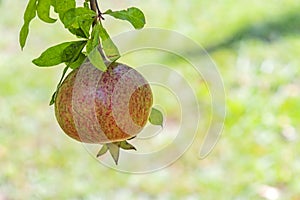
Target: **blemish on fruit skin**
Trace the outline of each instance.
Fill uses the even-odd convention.
[[[78,72],[81,67],[71,72],[64,81],[58,93],[55,105],[56,116],[59,123],[64,132],[75,140],[91,143],[109,143],[115,141],[122,141],[137,135],[145,125],[148,119],[152,104],[152,92],[150,87],[146,80],[135,70],[123,64],[114,63],[104,72],[97,70],[91,65],[85,65],[85,74],[78,77]],[[98,80],[91,92],[87,90],[91,84],[90,79]],[[75,81],[81,84],[80,88],[87,89],[79,93],[74,86]],[[80,108],[80,111],[73,110],[72,100],[77,102],[77,109]],[[92,101],[95,107],[94,113],[90,113]],[[125,117],[129,111],[130,120]],[[92,119],[94,114],[96,117],[96,121]],[[98,130],[97,125],[101,129],[100,134]],[[78,127],[80,127],[80,133],[78,133]],[[117,109],[117,113],[112,111]],[[74,121],[74,113],[76,117]],[[119,108],[126,108],[120,110]],[[115,88],[121,86],[121,88]]]

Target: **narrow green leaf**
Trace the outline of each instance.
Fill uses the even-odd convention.
[[[139,9],[135,7],[131,7],[131,8],[126,9],[128,10],[113,11],[110,9],[103,13],[114,17],[115,18],[123,20],[125,20],[131,23],[135,29],[139,29],[143,28],[146,22],[145,21],[145,17],[142,11]]]
[[[51,0],[38,0],[37,9],[37,14],[39,18],[43,21],[47,23],[52,23],[56,22],[56,19],[52,19],[50,16],[50,12]]]
[[[57,93],[56,90],[51,97],[51,99],[49,103],[49,106],[53,105],[55,102],[56,97]]]
[[[56,99],[58,89],[59,89],[64,79],[66,73],[69,68],[69,66],[66,66],[63,71],[61,78],[56,88],[56,90],[53,94],[50,101],[49,106],[50,106],[54,104]]]
[[[109,35],[102,25],[103,24],[99,23],[100,29],[100,34],[102,46],[106,56],[109,60],[113,62],[120,58],[120,54],[118,49],[116,45],[114,44]]]
[[[63,51],[61,59],[62,59],[62,62],[69,62],[73,59],[74,60],[76,60],[80,53],[84,47],[86,45],[87,41],[78,41],[74,42],[71,42],[69,46],[66,47]]]
[[[29,24],[25,23],[22,27],[20,31],[19,38],[19,43],[21,47],[22,51],[24,47],[26,42],[29,31]]]
[[[158,125],[163,126],[163,114],[158,110],[154,108],[152,108],[149,119],[149,122],[154,125]]]
[[[76,52],[80,49],[80,52],[84,46],[84,42],[87,42],[85,41],[75,41],[73,42],[67,42],[56,45],[51,47],[46,50],[37,58],[32,61],[35,65],[42,67],[45,67],[57,65],[63,62],[67,62],[71,60],[74,57],[69,57],[69,53]],[[72,48],[75,46],[79,48],[76,49]],[[66,51],[67,47],[69,49]],[[76,56],[79,56],[79,52],[78,55]]]
[[[86,19],[92,21],[93,21],[93,17],[97,16],[95,12],[91,10],[86,8],[78,7],[79,8],[74,8],[70,9],[66,12],[64,17],[62,20],[62,21],[66,28],[72,27],[77,28],[79,27],[79,22],[82,20]]]
[[[93,11],[87,8],[83,7],[77,7],[79,8],[74,8],[70,9],[66,12],[65,13],[63,18],[62,19],[64,26],[70,30],[70,32],[78,36],[82,37],[82,32],[84,33],[84,37],[88,39],[89,35],[90,28],[93,22],[95,17],[96,17],[96,13]],[[79,36],[77,33],[80,32],[80,34]],[[82,31],[81,32],[79,30],[78,32],[78,29]]]
[[[24,23],[20,31],[19,38],[19,42],[22,50],[24,48],[27,38],[29,31],[29,25],[32,19],[34,19],[36,15],[36,6],[37,0],[29,0],[28,4],[25,10],[23,20],[24,18]]]
[[[105,71],[107,68],[105,64],[99,51],[98,52],[98,48],[94,48],[88,55],[88,58],[89,60],[92,64],[94,66],[100,70],[103,71]]]
[[[70,63],[69,66],[70,68],[74,70],[75,69],[81,66],[82,63],[86,60],[87,56],[86,56],[82,53],[80,53],[77,59],[78,60],[74,60],[76,61]]]
[[[50,106],[54,104],[57,94],[58,90],[60,87],[63,81],[64,77],[66,73],[69,68],[74,69],[78,68],[85,60],[86,58],[86,56],[81,52],[84,46],[83,44],[83,46],[78,48],[77,51],[74,51],[74,54],[70,61],[64,69],[62,75],[62,76],[56,88],[56,90],[53,94],[50,101]]]
[[[80,38],[83,38],[88,39],[88,38],[83,31],[79,28],[68,28],[69,31],[74,35]]]
[[[93,49],[98,47],[100,41],[99,40],[101,28],[100,24],[97,23],[93,28],[91,35],[91,37],[88,41],[86,47],[87,54],[88,53],[90,53]]]
[[[29,2],[26,8],[24,15],[24,22],[28,22],[29,23],[36,15],[36,6],[37,0],[29,0]]]
[[[70,42],[65,42],[51,47],[46,50],[37,58],[32,61],[35,65],[42,67],[47,66],[52,66],[57,65],[63,62],[62,57],[64,50],[72,43]]]
[[[52,3],[51,3],[54,7],[54,11],[59,14],[60,19],[62,19],[66,11],[68,11],[68,10],[76,7],[76,0],[52,0]]]

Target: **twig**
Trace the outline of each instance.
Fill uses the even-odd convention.
[[[104,16],[103,18],[102,13],[100,10],[99,7],[97,0],[90,0],[90,4],[91,10],[95,11],[97,13],[97,17],[100,19],[104,20]]]
[[[102,19],[104,20],[103,16],[102,18],[102,13],[99,8],[97,0],[90,0],[90,6],[91,10],[95,11],[97,13],[97,17],[93,23],[93,25],[94,27],[97,23],[98,18],[99,20]],[[107,61],[107,59],[103,51],[102,46],[100,41],[99,40],[98,51],[100,52],[101,56],[104,61]]]

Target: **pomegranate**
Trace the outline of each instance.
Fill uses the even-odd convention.
[[[95,143],[104,145],[97,155],[97,157],[109,151],[117,164],[119,153],[119,148],[128,149],[136,149],[125,140],[135,137],[143,128],[147,122],[150,114],[153,101],[152,91],[149,84],[139,72],[132,68],[124,64],[118,63],[107,63],[107,70],[103,72],[94,67],[90,62],[85,62],[83,65],[69,73],[59,88],[55,101],[55,112],[56,118],[60,126],[65,133],[72,138],[78,141],[86,143]]]

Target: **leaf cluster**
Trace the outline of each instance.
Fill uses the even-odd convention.
[[[120,20],[127,20],[136,29],[140,29],[144,27],[145,23],[145,18],[143,12],[137,8],[133,7],[124,10],[116,11],[108,10],[103,13],[99,10],[98,5],[96,0],[85,0],[83,6],[76,6],[76,0],[29,0],[23,17],[24,21],[23,25],[20,31],[19,42],[22,50],[24,48],[29,32],[30,23],[35,17],[46,23],[54,23],[58,20],[51,17],[51,7],[58,16],[59,20],[69,32],[79,38],[74,41],[67,41],[48,48],[37,58],[33,59],[33,63],[40,67],[49,67],[58,65],[62,63],[66,65],[62,72],[62,76],[50,101],[50,105],[54,104],[57,93],[63,81],[68,69],[76,70],[87,58],[96,67],[100,70],[105,71],[106,67],[105,62],[114,62],[120,58],[119,50],[102,24],[103,16],[108,15]],[[136,150],[134,146],[129,143],[125,141],[104,144],[98,153],[97,157],[102,155],[109,151],[117,165],[118,162],[120,148],[127,150]],[[163,126],[163,114],[158,110],[153,107],[149,118],[149,122],[155,125]]]
[[[140,9],[133,7],[126,9],[128,10],[113,11],[109,9],[103,13],[90,9],[89,1],[86,0],[82,6],[77,6],[75,0],[29,0],[24,13],[24,22],[19,35],[19,42],[22,49],[24,48],[29,32],[30,23],[35,17],[46,23],[55,23],[57,19],[50,17],[51,7],[58,16],[59,20],[70,33],[76,36],[79,40],[64,42],[53,46],[47,49],[37,58],[33,60],[34,64],[40,67],[48,67],[55,66],[64,62],[66,66],[63,72],[62,77],[56,88],[58,89],[60,86],[68,69],[76,69],[88,58],[91,63],[100,70],[105,71],[106,69],[105,61],[115,62],[120,56],[119,50],[110,37],[108,33],[101,23],[101,19],[104,19],[104,16],[111,16],[117,19],[129,21],[135,29],[140,29],[144,27],[145,23],[145,18],[143,13]],[[52,97],[50,104],[51,105],[55,102],[57,89]]]

